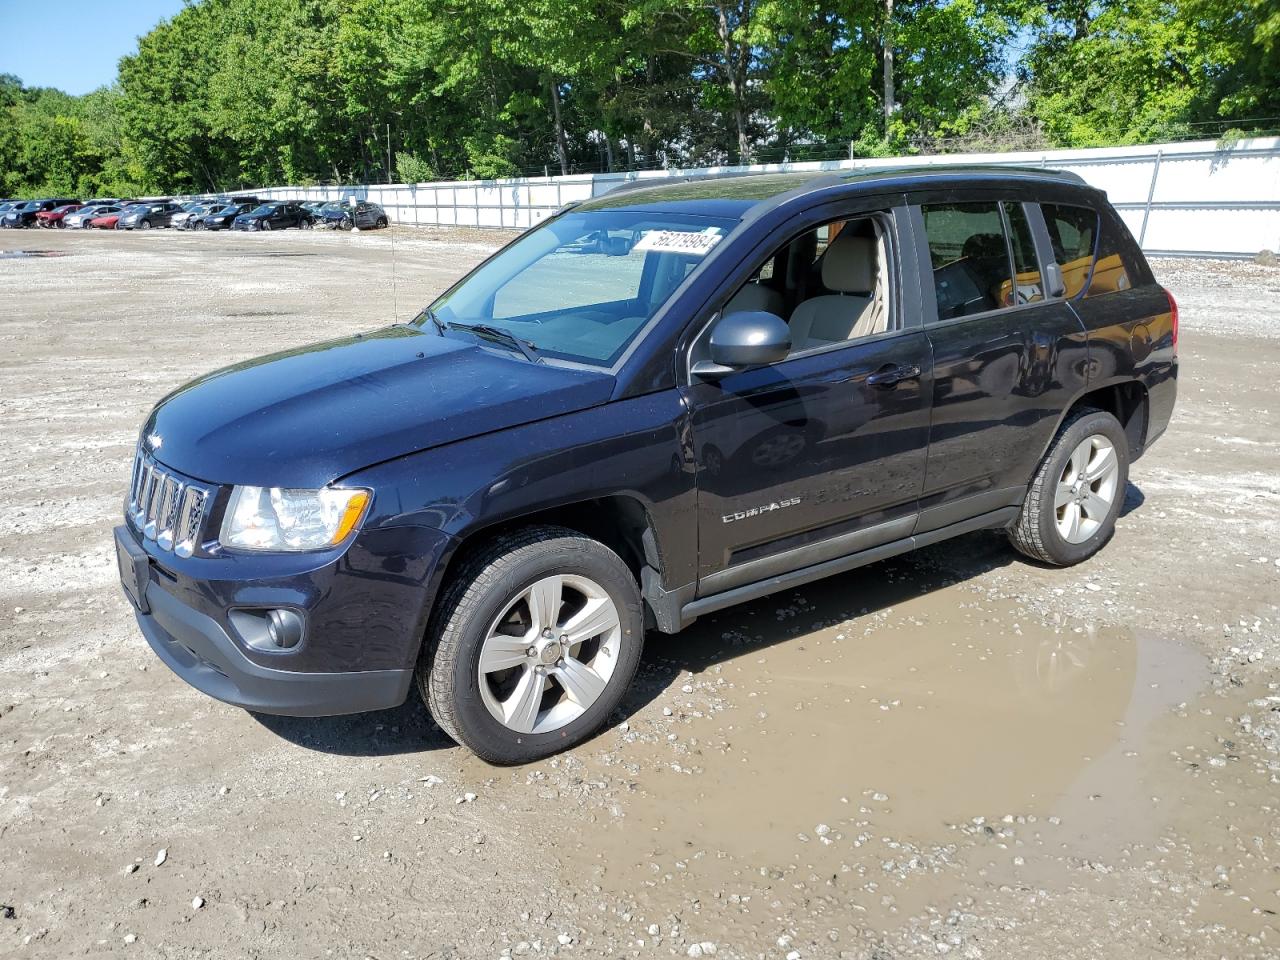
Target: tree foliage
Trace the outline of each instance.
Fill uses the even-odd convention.
[[[83,97],[24,87],[16,77],[0,76],[0,194],[131,194],[225,189],[269,184],[472,177],[830,156],[848,149],[867,156],[917,150],[1124,143],[1217,132],[1231,122],[1245,131],[1280,127],[1280,8],[1271,0],[678,0],[193,0],[140,39],[137,51],[121,60],[116,83]]]

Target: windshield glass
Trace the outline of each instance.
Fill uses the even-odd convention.
[[[730,219],[663,213],[608,210],[569,212],[522,236],[431,306],[439,321],[462,325],[484,324],[500,328],[532,344],[541,355],[611,366],[685,278],[738,222]],[[425,313],[417,322],[428,322]]]
[[[269,214],[276,209],[276,204],[262,204],[251,211],[252,216],[264,216]]]

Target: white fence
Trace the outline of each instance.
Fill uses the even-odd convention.
[[[1251,256],[1262,250],[1280,250],[1280,138],[1253,138],[1222,146],[1213,141],[1096,149],[811,162],[483,181],[438,182],[421,184],[267,188],[257,194],[276,199],[344,199],[351,196],[380,203],[394,222],[410,225],[527,228],[555,212],[565,203],[602,195],[625,183],[680,177],[746,173],[857,170],[937,164],[1027,165],[1075,172],[1091,184],[1105,190],[1148,254],[1202,256]]]

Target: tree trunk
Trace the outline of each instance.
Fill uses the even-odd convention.
[[[894,72],[894,35],[893,8],[894,0],[885,0],[886,19],[883,34],[883,57],[884,99],[883,106],[886,136],[888,135],[892,118],[895,108]]]
[[[646,65],[647,94],[642,101],[641,156],[645,162],[652,164],[655,158],[654,141],[656,136],[656,132],[652,117],[653,110],[651,98],[657,81],[655,63],[653,57],[647,57]],[[632,167],[636,165],[633,151],[632,160]]]
[[[724,68],[730,87],[736,131],[739,163],[745,163],[749,160],[750,146],[747,135],[745,102],[746,90],[746,61],[750,52],[740,40],[735,47],[733,26],[730,24],[726,4],[722,0],[716,4],[717,22],[717,32],[722,45],[722,54],[724,58]],[[746,20],[744,14],[739,20]],[[739,23],[745,29],[746,23]]]
[[[562,175],[568,175],[569,169],[567,142],[563,125],[560,97],[558,87],[558,79],[552,76],[549,82],[553,111],[557,151]]]

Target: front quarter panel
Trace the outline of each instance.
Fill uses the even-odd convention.
[[[393,460],[348,476],[342,484],[365,486],[375,490],[376,513],[365,523],[365,532],[380,525],[419,525],[440,530],[460,541],[488,527],[515,520],[542,511],[611,496],[631,497],[645,508],[664,562],[664,582],[670,586],[692,582],[697,552],[694,477],[686,450],[687,428],[684,404],[676,390],[667,390],[472,438]]]

